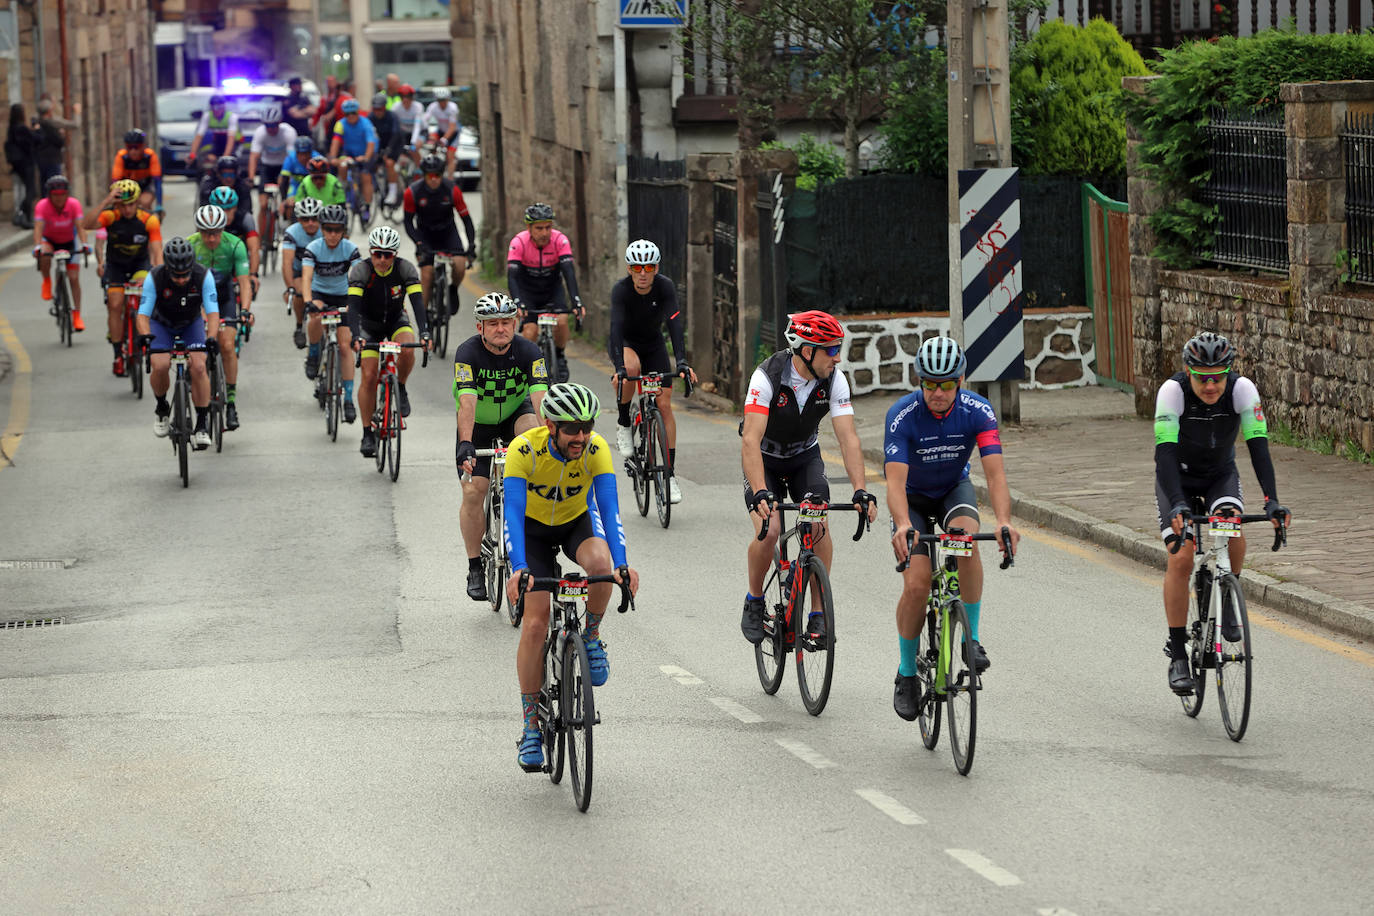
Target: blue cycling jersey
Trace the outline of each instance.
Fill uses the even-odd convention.
[[[284,231],[281,247],[283,253],[289,252],[292,259],[292,265],[299,271],[298,263],[305,249],[313,242],[323,238],[322,229],[317,228],[316,232],[312,235],[307,234],[299,222],[294,222]]]
[[[907,492],[933,498],[940,498],[969,475],[969,460],[973,447],[977,446],[982,457],[1002,452],[996,416],[989,402],[980,396],[961,389],[950,411],[943,416],[937,416],[925,405],[923,392],[918,390],[898,400],[887,412],[884,442],[885,461],[908,464]]]
[[[368,143],[376,145],[380,142],[375,128],[369,119],[361,116],[355,124],[350,124],[346,117],[338,119],[334,128],[334,136],[342,139],[340,150],[343,155],[354,157],[361,157],[365,155]]]
[[[348,271],[352,263],[360,258],[359,249],[349,239],[341,239],[337,247],[331,249],[323,237],[309,243],[301,253],[302,266],[307,263],[312,265],[314,270],[311,286],[312,292],[343,296],[348,294]]]

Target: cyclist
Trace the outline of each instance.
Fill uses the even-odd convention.
[[[988,400],[961,388],[967,359],[953,338],[934,337],[921,344],[914,364],[921,388],[899,399],[887,412],[884,447],[887,501],[894,525],[893,548],[899,562],[907,557],[906,533],[911,530],[924,535],[926,516],[934,516],[942,529],[961,528],[966,534],[979,532],[980,520],[975,493],[969,477],[969,458],[975,446],[978,450],[997,524],[996,533],[999,549],[1006,551],[1001,528],[1009,528],[1013,552],[1020,536],[1011,523],[1011,499],[1006,477],[996,416]],[[913,562],[906,568],[896,614],[899,643],[899,667],[894,689],[894,709],[904,720],[916,719],[921,699],[916,675],[916,652],[932,575],[930,563]],[[977,671],[984,671],[991,665],[978,636],[984,570],[976,548],[971,556],[959,558],[960,592],[968,617]],[[929,545],[917,544],[915,552],[929,555]]]
[[[215,286],[209,271],[197,262],[192,246],[184,238],[174,237],[167,242],[165,264],[153,267],[144,279],[141,300],[136,320],[142,341],[153,349],[170,350],[175,336],[181,337],[191,351],[189,359],[192,399],[197,414],[191,443],[196,450],[206,449],[212,441],[206,427],[210,392],[204,349],[216,345],[219,320]],[[154,432],[159,438],[169,434],[171,408],[166,398],[170,383],[170,355],[164,352],[151,354],[150,386],[156,400]]]
[[[363,341],[393,340],[404,343],[415,341],[415,330],[410,327],[404,299],[409,298],[421,341],[428,347],[430,343],[418,271],[414,264],[396,256],[400,243],[399,234],[390,226],[377,226],[368,235],[370,258],[355,262],[348,272],[348,320],[353,335],[352,348],[362,355],[362,382],[359,394],[359,405],[364,415],[364,428],[360,450],[365,457],[374,457],[377,443],[373,426],[378,374],[378,350],[363,348]],[[398,360],[398,392],[400,414],[405,417],[411,414],[406,382],[414,366],[414,350],[402,350]]]
[[[294,158],[295,146],[298,136],[293,127],[282,122],[281,110],[275,106],[270,106],[263,112],[262,123],[255,131],[251,140],[247,184],[258,187],[260,210],[258,217],[258,233],[265,236],[268,202],[265,186],[278,183],[279,177],[288,158]],[[257,181],[259,163],[263,167],[261,181]]]
[[[308,343],[303,325],[308,289],[304,289],[297,283],[300,276],[299,253],[315,240],[323,238],[320,222],[322,207],[319,201],[313,198],[304,198],[295,208],[296,222],[292,223],[283,234],[281,262],[283,279],[288,298],[292,305],[296,324],[292,339],[298,349],[304,349]]]
[[[324,206],[343,205],[346,200],[346,192],[341,182],[333,175],[329,173],[329,162],[324,156],[315,155],[308,162],[308,175],[299,182],[294,197],[296,201],[309,197],[316,199]]]
[[[215,156],[224,156],[232,154],[241,138],[238,115],[227,110],[227,101],[224,95],[217,93],[210,98],[208,110],[202,115],[193,138],[188,157],[188,163],[195,164],[200,147],[204,144],[211,148]]]
[[[838,367],[844,328],[830,315],[819,310],[790,314],[785,334],[790,347],[774,353],[754,371],[744,405],[744,418],[740,426],[745,501],[757,535],[764,521],[771,518],[766,540],[751,538],[747,554],[748,586],[741,623],[742,632],[751,643],[763,641],[763,583],[782,529],[774,504],[790,495],[796,503],[808,497],[829,500],[829,486],[818,440],[819,421],[829,412],[853,494],[852,501],[859,511],[866,512],[870,522],[876,518],[876,498],[865,491],[865,469],[846,377]],[[831,567],[832,545],[822,529],[813,549],[828,571]],[[824,616],[814,611],[806,624],[813,638],[824,637]]]
[[[538,340],[537,313],[542,312],[559,312],[554,337],[558,367],[549,367],[559,381],[566,381],[569,374],[564,350],[570,334],[567,322],[567,301],[564,297],[564,284],[573,302],[573,309],[580,319],[585,313],[578,292],[570,243],[563,233],[553,228],[554,210],[548,203],[536,202],[525,209],[524,218],[528,228],[514,237],[509,245],[507,276],[509,291],[523,313],[521,333],[530,340]]]
[[[420,145],[425,122],[425,106],[414,99],[415,92],[414,87],[409,84],[401,84],[399,91],[399,100],[390,106],[390,110],[397,116],[401,130],[403,141],[406,145],[405,154],[411,157],[413,161],[417,161],[413,151]]]
[[[507,595],[514,604],[527,577],[551,577],[559,549],[590,576],[611,574],[637,592],[639,575],[627,565],[624,534],[619,513],[614,467],[607,442],[592,430],[600,405],[593,391],[574,382],[552,385],[542,401],[544,423],[516,437],[509,447],[504,481],[505,533],[512,573],[507,583]],[[538,771],[545,760],[536,715],[542,678],[542,657],[550,607],[550,592],[536,591],[525,594],[524,624],[517,652],[517,667],[523,711],[523,730],[518,746],[518,762],[525,771]],[[609,663],[599,629],[613,589],[608,582],[589,586],[585,637],[591,684],[601,687],[609,677]]]
[[[407,187],[404,197],[404,222],[406,233],[415,243],[425,302],[433,302],[433,267],[436,254],[443,253],[449,262],[449,283],[455,288],[460,285],[466,272],[468,259],[475,258],[475,229],[462,192],[457,183],[443,178],[444,161],[440,156],[431,154],[424,157],[421,163],[422,177]],[[453,219],[455,212],[462,220],[467,243],[465,247]],[[440,291],[440,303],[448,302],[447,291]],[[455,315],[458,303],[456,295],[452,301]]]
[[[140,207],[151,212],[155,203],[160,212],[162,204],[162,167],[156,152],[147,146],[147,137],[143,130],[135,128],[128,131],[124,136],[125,147],[117,152],[112,166],[111,181],[129,178],[138,182],[142,190],[139,202]]]
[[[252,296],[256,297],[260,285],[259,272],[261,253],[261,238],[252,217],[251,210],[244,203],[245,199],[231,188],[223,186],[215,189],[211,194],[209,204],[222,209],[225,213],[227,230],[238,237],[246,247],[249,266],[249,274]]]
[[[434,101],[427,106],[424,113],[424,121],[437,123],[441,137],[440,141],[446,150],[446,161],[445,176],[451,175],[455,152],[461,127],[457,104],[451,100],[451,93],[449,89],[441,87],[434,91]]]
[[[361,256],[356,245],[345,237],[349,215],[341,204],[324,207],[320,217],[321,237],[309,243],[301,254],[302,262],[299,284],[301,296],[316,308],[344,311],[349,309],[349,270]],[[312,314],[307,327],[308,352],[305,362],[305,374],[308,379],[315,379],[319,368],[323,327],[321,317]],[[340,366],[344,395],[345,422],[352,423],[356,418],[356,409],[353,404],[354,365],[351,359],[340,359]],[[351,347],[350,325],[342,322],[334,329],[341,353]]]
[[[309,163],[314,157],[323,155],[314,149],[313,141],[307,136],[299,136],[294,145],[292,155],[288,156],[283,165],[281,175],[288,176],[288,183],[282,194],[282,218],[289,224],[294,217],[294,200],[302,180],[309,175]],[[280,182],[282,176],[278,176]]]
[[[1257,387],[1248,377],[1231,374],[1237,352],[1226,337],[1206,330],[1189,339],[1181,352],[1185,368],[1165,381],[1157,393],[1155,416],[1155,484],[1160,532],[1167,545],[1184,540],[1177,553],[1169,554],[1163,593],[1169,635],[1165,650],[1170,657],[1169,686],[1177,695],[1190,695],[1196,686],[1188,668],[1186,625],[1189,583],[1195,550],[1187,519],[1193,499],[1203,499],[1207,514],[1242,514],[1244,505],[1234,446],[1238,431],[1244,439],[1264,498],[1264,511],[1277,529],[1290,514],[1278,501],[1273,462],[1269,451],[1267,428]],[[1228,601],[1223,607],[1222,636],[1234,643],[1242,639],[1239,624]],[[1244,536],[1230,539],[1228,550],[1232,570],[1239,575],[1245,555],[1246,543]]]
[[[44,183],[45,197],[37,202],[33,211],[34,254],[42,280],[41,294],[44,300],[51,300],[53,295],[50,268],[53,252],[59,248],[76,254],[76,239],[79,234],[82,251],[90,251],[85,227],[81,223],[83,211],[78,199],[70,195],[67,178],[55,174]],[[81,293],[79,281],[79,263],[73,258],[67,265],[68,276],[72,297],[72,326],[74,331],[83,331],[85,326],[81,316]]]
[[[372,176],[378,144],[377,131],[369,119],[361,117],[358,100],[350,98],[343,102],[341,108],[343,116],[335,124],[328,157],[336,164],[338,178],[344,187],[348,187],[348,170],[351,165],[360,169],[361,200],[355,202],[363,223],[370,222],[370,203],[373,197]]]
[[[611,312],[608,354],[615,368],[619,393],[616,441],[620,456],[629,457],[633,452],[630,411],[633,389],[619,380],[646,372],[672,373],[661,328],[666,322],[676,356],[676,374],[696,382],[696,376],[687,363],[682,320],[673,281],[658,273],[661,252],[653,242],[642,239],[631,243],[624,252],[628,276],[618,281],[611,290]],[[655,398],[664,420],[670,467],[675,467],[676,426],[671,404],[672,387],[668,384]],[[679,503],[682,497],[676,477],[670,477],[670,502]]]
[[[103,276],[105,286],[108,323],[108,340],[114,349],[113,374],[123,378],[125,370],[122,354],[122,341],[124,333],[124,304],[126,283],[142,283],[150,266],[162,264],[162,241],[159,217],[137,207],[141,190],[136,181],[122,179],[113,183],[110,191],[98,207],[85,213],[81,225],[86,230],[104,229],[107,233],[107,248]]]
[[[456,462],[459,473],[468,472],[472,478],[462,484],[463,496],[459,523],[469,558],[467,593],[475,601],[487,601],[488,597],[480,559],[480,548],[485,525],[484,505],[490,483],[491,458],[475,458],[476,449],[489,449],[497,437],[509,445],[518,435],[535,427],[544,394],[548,387],[547,371],[539,348],[516,333],[516,307],[509,297],[495,291],[479,298],[474,307],[478,333],[455,348],[453,390],[457,412]]]
[[[234,156],[223,156],[216,162],[215,171],[202,179],[199,188],[197,207],[212,203],[211,198],[212,193],[219,188],[224,187],[233,191],[242,203],[242,209],[252,216],[252,187],[239,173],[239,159]]]
[[[236,404],[236,387],[238,371],[238,358],[235,346],[236,329],[230,322],[237,320],[251,322],[252,289],[250,284],[248,254],[244,242],[236,235],[226,231],[226,212],[218,206],[209,205],[197,209],[194,220],[198,231],[186,238],[195,253],[197,262],[211,271],[220,316],[217,336],[227,390],[225,418],[225,430],[236,430],[239,426]],[[231,288],[236,283],[237,291]]]
[[[377,134],[379,155],[380,160],[384,166],[388,182],[385,202],[387,206],[394,206],[400,199],[399,181],[396,170],[396,163],[403,147],[404,139],[398,117],[387,108],[387,97],[385,93],[376,93],[372,100],[372,108],[368,118]]]

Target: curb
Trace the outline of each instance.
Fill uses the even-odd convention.
[[[32,246],[32,236],[28,231],[20,230],[7,239],[0,240],[0,257],[7,257]]]

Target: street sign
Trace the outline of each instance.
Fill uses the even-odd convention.
[[[963,337],[968,363],[967,380],[983,382],[1024,379],[1024,341],[1022,321],[1023,287],[1020,240],[1019,169],[1013,168],[962,170],[958,172],[962,293]]]
[[[620,0],[619,26],[623,28],[657,28],[661,29],[674,28],[682,24],[685,18],[687,0]]]

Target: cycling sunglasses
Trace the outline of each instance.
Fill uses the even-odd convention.
[[[953,391],[958,387],[959,383],[957,379],[943,380],[935,380],[922,378],[921,383],[922,390],[933,391],[937,389],[947,392]]]
[[[646,272],[649,273],[655,273],[659,270],[657,265],[645,265],[635,264],[628,266],[630,271],[636,273]]]
[[[379,257],[385,259],[393,259],[396,257],[396,253],[392,251],[378,250],[373,250],[370,254],[374,257]]]
[[[558,430],[566,435],[583,434],[588,434],[592,431],[594,424],[593,420],[573,422],[569,421],[557,423]]]
[[[1218,370],[1213,370],[1204,372],[1190,367],[1189,370],[1192,376],[1198,380],[1202,384],[1214,383],[1219,384],[1225,381],[1226,377],[1230,371],[1230,367]]]
[[[817,351],[822,352],[832,358],[838,358],[841,353],[842,347],[841,343],[829,346],[812,345]]]

